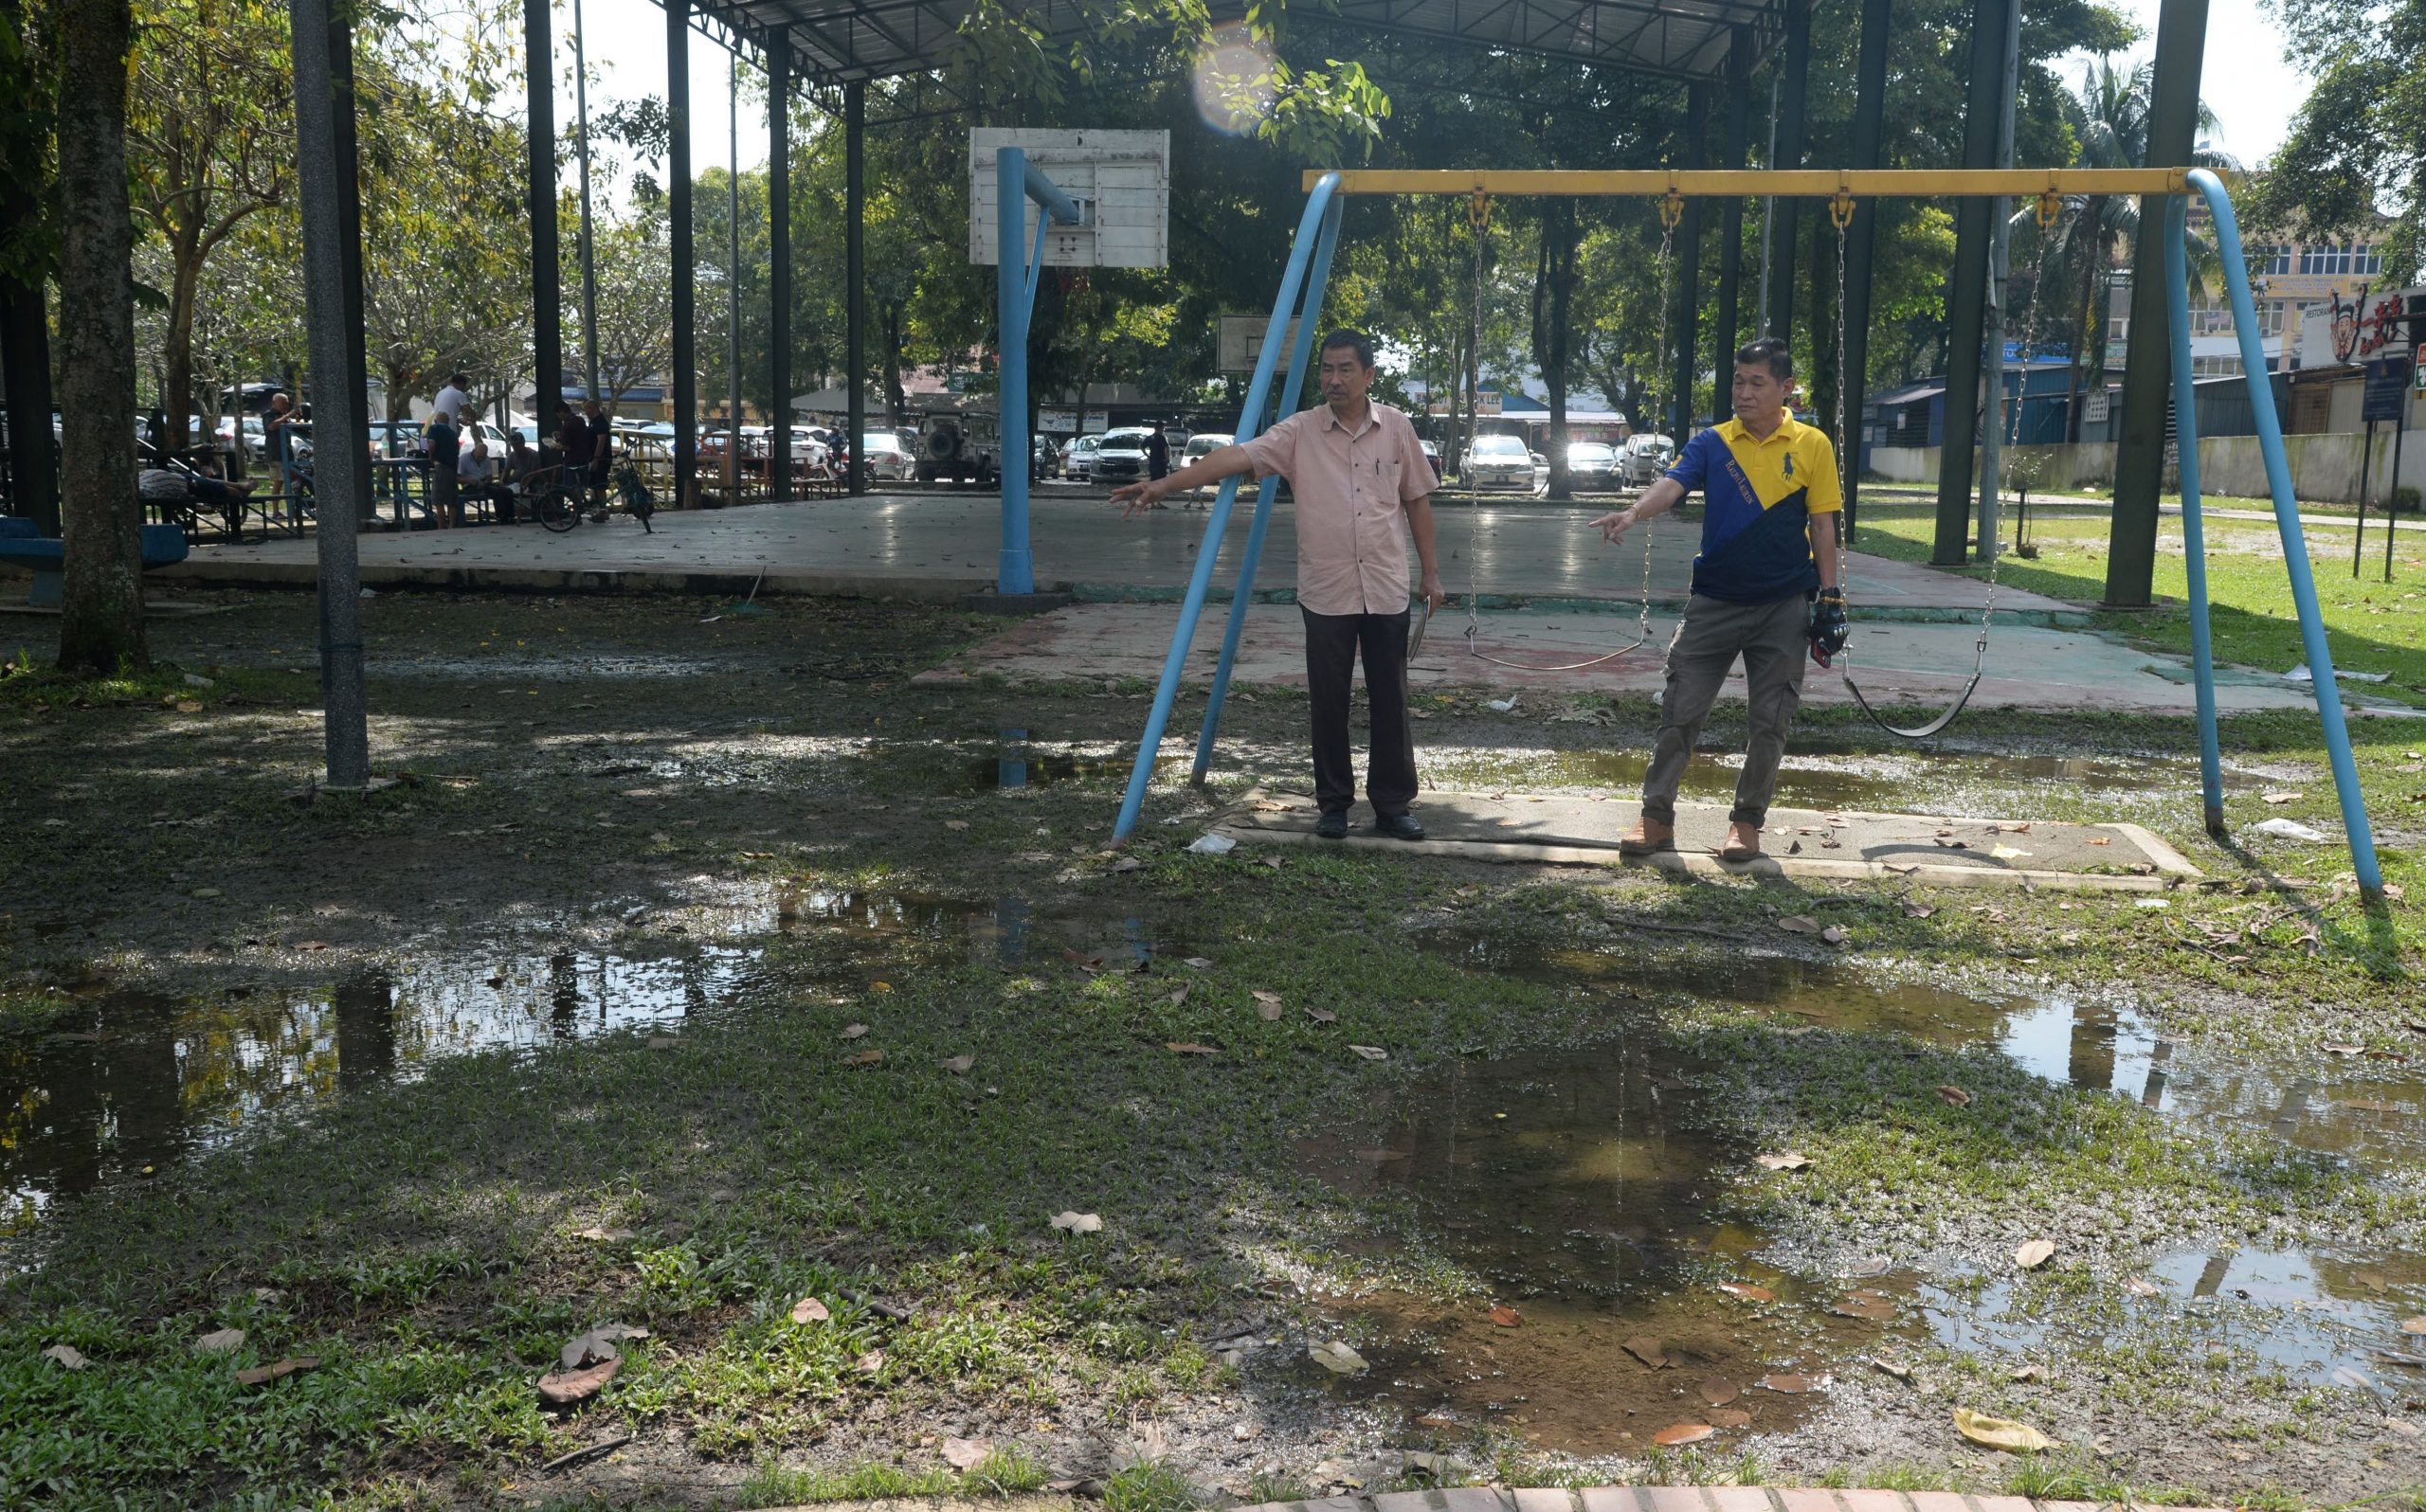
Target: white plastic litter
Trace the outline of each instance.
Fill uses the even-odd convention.
[[[1212,855],[1225,855],[1236,848],[1237,842],[1228,837],[1209,833],[1201,837],[1186,848],[1189,853]]]
[[[2365,673],[2337,668],[2334,674],[2338,681],[2353,681],[2372,683],[2387,682],[2390,675],[2383,673]],[[2296,683],[2312,683],[2315,679],[2308,665],[2304,663],[2291,669],[2282,675],[2285,681]]]
[[[2256,833],[2310,843],[2320,843],[2329,840],[2327,836],[2307,825],[2283,818],[2273,818],[2250,826]]]
[[[1488,701],[1487,707],[1494,711],[1505,713],[1512,711],[1517,707],[1517,698],[1513,695],[1504,700]]]

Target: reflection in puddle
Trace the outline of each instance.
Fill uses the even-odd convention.
[[[1311,1170],[1350,1193],[1404,1188],[1415,1197],[1429,1252],[1490,1287],[1491,1296],[1451,1307],[1387,1291],[1351,1304],[1384,1337],[1366,1353],[1378,1368],[1348,1388],[1434,1422],[1507,1422],[1547,1447],[1583,1453],[1638,1450],[1650,1432],[1679,1420],[1759,1432],[1793,1424],[1807,1397],[1758,1388],[1763,1377],[1829,1377],[1927,1335],[1954,1349],[2017,1351],[2103,1342],[2080,1307],[2007,1270],[1920,1272],[1875,1260],[1859,1279],[1808,1278],[1769,1264],[1770,1235],[1728,1219],[1725,1186],[1756,1151],[1732,1147],[1693,1113],[1693,1068],[1666,1041],[1641,1032],[1587,1051],[1460,1064],[1398,1093],[1381,1114],[1382,1135],[1321,1134],[1298,1143]],[[1578,949],[1530,955],[1484,936],[1439,931],[1426,945],[1477,970],[1504,970],[1627,997],[1648,991],[1763,1007],[1786,1017],[1791,1029],[1894,1036],[1952,1053],[1991,1046],[2023,1071],[2214,1128],[2258,1129],[2326,1157],[2362,1163],[2417,1157],[2422,1086],[2349,1065],[2339,1082],[2170,1040],[2134,1012],[2062,999],[1975,999],[1927,984],[1872,984],[1832,963],[1769,958],[1713,966]],[[2426,1252],[2229,1250],[2152,1255],[2126,1301],[2125,1327],[2173,1351],[2244,1350],[2292,1378],[2313,1384],[2408,1385],[2426,1363],[2426,1344],[2400,1333],[2400,1320],[2426,1311]],[[1523,1313],[1513,1329],[1488,1320],[1494,1302]]]
[[[888,743],[868,748],[862,759],[880,768],[888,790],[960,794],[1044,787],[1079,780],[1125,780],[1133,768],[1133,753],[1087,754],[1042,749],[1021,729],[1005,729],[996,741],[969,743],[958,747],[937,743]],[[1165,756],[1155,762],[1157,777],[1187,762],[1187,757]]]
[[[588,952],[425,965],[395,979],[368,978],[322,990],[230,990],[221,995],[185,999],[128,992],[99,994],[37,1034],[0,1037],[0,1233],[24,1234],[57,1197],[147,1174],[269,1119],[299,1111],[332,1095],[411,1076],[436,1057],[480,1050],[514,1049],[620,1030],[669,1028],[731,1009],[760,981],[756,952],[710,946],[650,960]]]

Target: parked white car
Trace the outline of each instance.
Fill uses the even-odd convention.
[[[1464,481],[1471,489],[1504,488],[1530,491],[1534,487],[1534,458],[1521,438],[1506,435],[1487,435],[1476,438],[1470,447],[1464,470]]]
[[[1644,487],[1654,482],[1675,463],[1676,455],[1675,443],[1670,437],[1656,433],[1644,433],[1628,438],[1620,454],[1619,481],[1625,486]]]
[[[912,455],[898,435],[892,431],[874,431],[863,434],[862,441],[865,474],[869,479],[903,480],[911,477],[916,466]]]
[[[1061,466],[1064,477],[1076,480],[1086,480],[1091,477],[1094,459],[1104,440],[1100,433],[1077,436],[1062,448]]]

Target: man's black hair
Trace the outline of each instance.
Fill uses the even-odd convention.
[[[1746,344],[1735,352],[1734,361],[1737,366],[1765,366],[1775,379],[1782,383],[1789,381],[1794,377],[1790,350],[1786,342],[1775,336],[1764,336]]]
[[[1371,336],[1355,330],[1343,328],[1333,331],[1323,339],[1320,351],[1324,353],[1340,349],[1353,349],[1361,367],[1370,369],[1376,365]]]
[[[455,386],[460,387],[465,384],[469,380],[464,372],[458,371],[450,374],[450,383]]]

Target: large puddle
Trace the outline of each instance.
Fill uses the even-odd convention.
[[[1402,1259],[1448,1265],[1490,1289],[1488,1297],[1448,1307],[1388,1291],[1338,1305],[1380,1329],[1369,1373],[1347,1388],[1436,1425],[1507,1422],[1548,1447],[1584,1454],[1638,1451],[1663,1427],[1704,1422],[1721,1431],[1705,1448],[1791,1424],[1845,1374],[1899,1362],[1921,1341],[2019,1355],[2128,1332],[2178,1350],[2236,1352],[2309,1384],[2406,1385],[2426,1353],[2399,1324],[2426,1309],[2426,1251],[2223,1249],[2154,1254],[2129,1282],[2125,1314],[2091,1321],[2005,1270],[1926,1269],[1884,1254],[1830,1276],[1800,1270],[1761,1229],[1729,1217],[1726,1189],[1759,1152],[1709,1132],[1729,1121],[1696,1118],[1694,1070],[1644,1013],[1641,1030],[1588,1051],[1457,1063],[1395,1095],[1375,1119],[1299,1142],[1307,1167],[1346,1192],[1403,1188],[1414,1200],[1419,1232]],[[2024,1071],[2212,1127],[2259,1128],[2325,1157],[2362,1162],[2418,1156],[2426,1088],[2401,1066],[2390,1077],[2358,1063],[2288,1072],[2169,1040],[2132,1012],[2066,999],[1976,999],[1926,985],[1873,985],[1825,964],[1773,958],[1721,976],[1586,952],[1501,963],[1484,942],[1449,934],[1430,943],[1471,964],[1631,993],[1644,984],[1771,1009],[1797,1031],[1903,1036],[1947,1051],[1992,1047]]]

